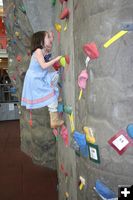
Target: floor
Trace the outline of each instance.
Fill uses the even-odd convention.
[[[57,187],[57,175],[55,171],[33,164],[31,159],[22,152],[20,150],[20,141],[19,122],[20,121],[17,120],[13,121],[8,121],[0,122],[0,200],[57,200],[58,198]]]

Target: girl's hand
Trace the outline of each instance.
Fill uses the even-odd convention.
[[[58,56],[57,58],[56,56],[56,61],[59,61],[60,60],[62,56]]]

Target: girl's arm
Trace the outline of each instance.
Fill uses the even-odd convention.
[[[59,59],[63,56],[59,56],[55,58],[48,62],[45,62],[43,54],[41,49],[37,49],[35,52],[35,57],[40,65],[43,69],[50,67],[56,62],[59,60],[61,60]]]

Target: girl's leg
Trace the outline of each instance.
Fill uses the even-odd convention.
[[[58,102],[56,99],[54,102],[52,102],[49,106],[48,104],[48,108],[49,112],[57,112]]]
[[[60,87],[59,88],[58,86],[59,76],[59,74],[57,73],[55,73],[51,81],[51,86],[54,87],[58,87],[58,89],[59,89],[59,96],[58,101],[61,102],[62,100],[61,95],[61,91],[62,91]]]
[[[48,104],[48,108],[50,115],[50,124],[51,128],[56,128],[64,124],[64,121],[60,119],[59,118],[58,112],[57,111],[58,101],[57,100],[55,101],[49,105]]]
[[[52,78],[51,83],[52,88],[53,87],[57,87],[58,86],[59,74],[57,73],[55,73]]]

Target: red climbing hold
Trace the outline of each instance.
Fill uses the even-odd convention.
[[[99,52],[95,43],[93,42],[91,43],[87,43],[83,46],[83,50],[87,55],[87,57],[88,55],[90,59],[95,59],[99,57]]]
[[[66,18],[69,18],[69,14],[70,14],[69,10],[66,6],[61,13],[60,16],[61,21],[62,20]]]

